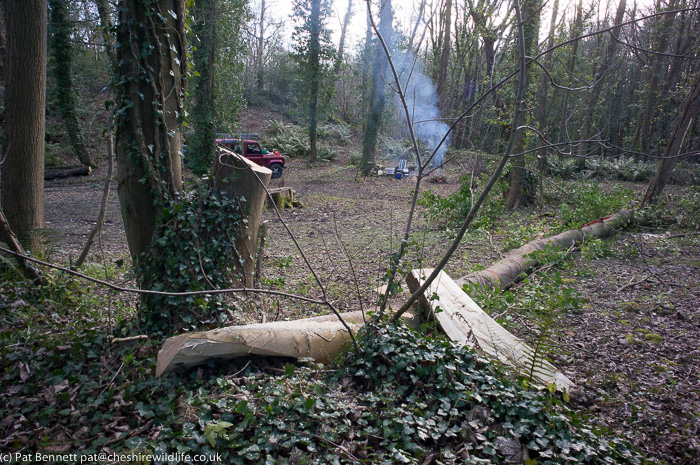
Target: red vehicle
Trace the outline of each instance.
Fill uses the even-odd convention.
[[[215,141],[220,144],[233,151],[247,158],[257,164],[269,168],[272,172],[272,178],[278,178],[282,176],[286,161],[285,155],[276,150],[271,153],[261,147],[257,141],[253,140],[245,140],[222,138]]]

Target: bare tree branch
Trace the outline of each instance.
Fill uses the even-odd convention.
[[[392,321],[396,322],[405,311],[409,309],[428,288],[440,273],[458,247],[468,227],[500,176],[510,156],[514,143],[515,137],[511,137],[499,164],[475,203],[474,203],[450,247],[431,274],[392,317]],[[511,127],[517,128],[520,116],[524,89],[526,65],[525,67],[526,57],[523,24],[519,0],[514,0],[514,5],[517,21],[519,41],[520,63],[520,73],[513,119]]]

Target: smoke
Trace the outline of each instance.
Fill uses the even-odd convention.
[[[417,137],[426,147],[432,153],[449,130],[449,126],[440,121],[440,113],[438,107],[439,98],[433,81],[425,75],[422,62],[416,59],[410,51],[395,51],[394,56],[394,63],[406,96],[407,103],[413,124],[414,131]],[[433,165],[438,166],[443,163],[445,153],[449,144],[449,136],[438,150],[433,160]],[[400,104],[397,96],[397,104]]]

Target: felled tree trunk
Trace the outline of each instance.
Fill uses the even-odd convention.
[[[319,362],[328,363],[351,339],[347,330],[335,315],[326,315],[301,320],[273,322],[221,328],[204,332],[183,334],[167,339],[157,356],[156,376],[172,371],[178,366],[192,366],[200,364],[211,358],[229,359],[252,354],[296,358],[309,357]],[[343,319],[354,332],[365,322],[362,310],[341,314]],[[407,312],[403,315],[408,323],[415,327],[419,325],[414,314]]]
[[[239,155],[225,148],[219,148],[214,161],[213,176],[213,181],[215,189],[239,200],[246,220],[241,222],[240,233],[236,242],[236,247],[241,261],[242,275],[242,280],[240,284],[244,287],[254,287],[255,259],[257,248],[258,234],[262,218],[263,208],[267,198],[267,189],[272,173],[268,168],[262,167]]]
[[[483,285],[505,287],[520,278],[523,273],[538,265],[537,259],[532,256],[533,252],[542,250],[547,246],[552,246],[563,249],[582,242],[589,237],[604,237],[618,229],[623,228],[634,222],[634,212],[630,210],[624,210],[610,216],[585,225],[581,229],[569,230],[551,237],[535,240],[517,249],[498,262],[483,270],[455,280],[461,286],[467,283],[475,283]]]
[[[91,168],[88,164],[83,166],[72,166],[58,167],[46,168],[44,172],[44,180],[50,180],[63,178],[75,176],[87,176],[91,174]]]

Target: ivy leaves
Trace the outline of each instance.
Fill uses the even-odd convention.
[[[196,291],[230,287],[230,283],[237,277],[238,269],[235,265],[237,255],[235,243],[243,216],[238,201],[205,187],[184,198],[172,200],[162,211],[161,224],[156,230],[152,248],[139,262],[138,274],[143,277],[144,288],[169,292]],[[141,322],[151,330],[168,332],[183,325],[196,326],[205,323],[217,323],[221,318],[224,305],[222,295],[185,297],[147,296],[141,310]]]

